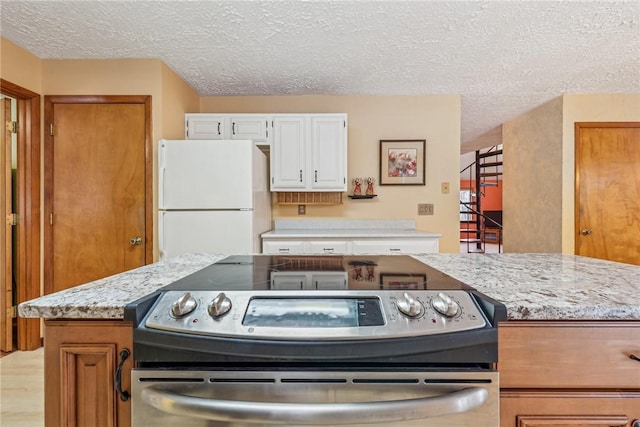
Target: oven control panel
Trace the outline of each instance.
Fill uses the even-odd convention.
[[[414,291],[385,291],[377,294],[370,291],[308,291],[303,293],[287,291],[232,291],[226,292],[204,291],[165,291],[148,314],[145,321],[146,328],[191,334],[251,339],[289,340],[334,340],[379,339],[440,334],[484,328],[487,324],[486,318],[471,295],[465,291],[459,290],[437,291],[418,290]]]

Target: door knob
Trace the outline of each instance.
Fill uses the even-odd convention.
[[[588,229],[584,228],[586,229],[582,229],[581,228],[580,233],[585,236],[590,235],[592,234],[592,230],[590,229]]]
[[[131,246],[141,245],[142,241],[142,238],[140,237],[132,237],[129,242]]]

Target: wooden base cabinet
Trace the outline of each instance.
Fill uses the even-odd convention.
[[[536,427],[637,427],[632,424],[640,415],[640,392],[598,392],[594,391],[584,392],[556,391],[525,391],[503,390],[501,394],[501,426]]]
[[[640,427],[640,362],[632,356],[640,356],[640,321],[518,321],[501,323],[499,327],[499,367],[501,386],[501,427]]]
[[[116,377],[119,372],[121,391],[130,392],[130,373],[132,366],[132,329],[130,324],[120,321],[49,320],[45,322],[44,334],[45,360],[45,427],[129,427],[131,423],[131,399],[123,400],[116,390]],[[121,361],[126,354],[125,348],[129,353],[124,362]]]

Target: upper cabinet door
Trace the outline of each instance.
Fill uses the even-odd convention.
[[[213,140],[225,139],[225,129],[224,116],[213,114],[201,114],[185,114],[185,138],[188,139]]]
[[[270,155],[271,161],[271,191],[279,191],[284,190],[295,191],[306,188],[307,182],[305,123],[305,117],[301,116],[279,116],[273,118],[273,138],[272,147]]]
[[[342,115],[330,116],[322,115],[320,116],[311,116],[311,133],[310,143],[312,156],[311,161],[312,165],[310,181],[312,189],[347,191],[346,180],[347,159],[346,146],[346,117]]]
[[[269,134],[268,117],[252,114],[249,116],[231,116],[231,132],[230,139],[249,139],[255,142],[261,142],[265,143],[269,142]]]

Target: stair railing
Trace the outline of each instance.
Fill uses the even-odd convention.
[[[466,227],[465,229],[460,228],[460,232],[465,235],[464,241],[466,242],[467,252],[471,252],[470,247],[470,243],[475,243],[477,252],[485,252],[485,236],[487,221],[500,231],[496,239],[498,243],[498,251],[502,253],[501,243],[502,225],[482,213],[482,198],[483,194],[481,188],[486,182],[486,177],[496,177],[496,183],[499,175],[498,168],[502,163],[502,161],[497,161],[489,163],[480,163],[481,159],[502,154],[502,150],[496,146],[492,146],[486,152],[482,153],[478,149],[475,153],[475,161],[460,171],[460,175],[469,169],[469,182],[474,182],[474,188],[470,188],[472,201],[467,202],[460,200],[460,205],[465,207],[466,211],[464,213],[460,208],[460,214],[467,214],[476,216],[474,221],[465,221]],[[480,169],[495,166],[496,170],[492,173],[482,172]],[[472,169],[475,165],[475,176],[472,180]],[[475,223],[475,229],[470,228],[470,223]],[[474,234],[476,238],[470,238],[469,234]]]

